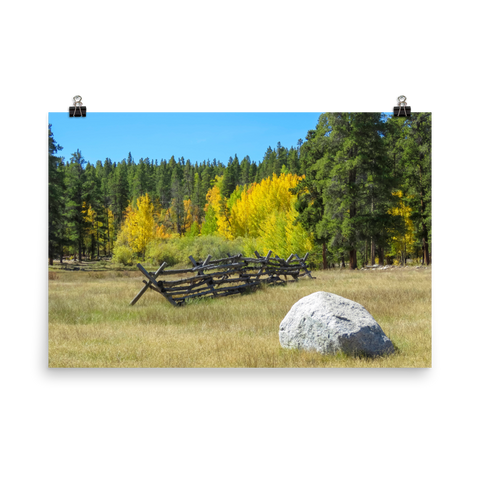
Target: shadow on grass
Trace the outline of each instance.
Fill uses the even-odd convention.
[[[188,306],[197,305],[207,305],[211,304],[214,300],[214,298],[212,297],[197,297],[195,298],[187,298],[182,306],[184,307]]]
[[[392,342],[395,352],[376,355],[368,354],[364,352],[346,352],[340,350],[334,353],[325,354],[315,350],[308,350],[297,348],[286,348],[280,347],[279,352],[281,356],[290,356],[294,358],[307,355],[313,358],[320,356],[321,358],[335,360],[339,361],[352,359],[361,360],[372,362],[378,359],[400,354],[401,350]]]

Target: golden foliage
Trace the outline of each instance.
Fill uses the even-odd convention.
[[[403,201],[400,199],[399,206],[390,210],[389,214],[402,217],[405,223],[406,230],[404,236],[392,237],[391,249],[393,255],[402,254],[405,256],[408,254],[412,254],[415,252],[414,245],[415,240],[414,233],[414,226],[410,217],[412,209]],[[397,191],[392,194],[400,198],[404,197],[402,191]]]
[[[279,176],[274,175],[258,183],[242,189],[238,187],[227,202],[220,196],[220,189],[216,184],[207,194],[207,206],[212,206],[215,210],[218,227],[218,233],[228,239],[240,237],[251,238],[258,238],[256,243],[246,241],[246,247],[251,255],[256,248],[264,255],[270,250],[281,257],[285,257],[294,252],[301,254],[313,248],[311,235],[306,232],[301,225],[293,224],[298,214],[294,207],[296,196],[289,191],[296,186],[301,177],[290,173],[283,173]]]
[[[155,237],[156,226],[154,218],[154,207],[148,193],[137,199],[135,208],[131,205],[128,206],[125,215],[125,221],[122,228],[126,233],[129,246],[135,252],[144,255],[147,244]]]
[[[223,177],[216,176],[216,183],[208,192],[206,197],[207,203],[205,207],[206,212],[210,206],[214,209],[217,223],[217,233],[228,239],[233,239],[234,237],[231,232],[230,222],[228,209],[226,203],[226,199],[223,198],[220,193],[221,184]]]

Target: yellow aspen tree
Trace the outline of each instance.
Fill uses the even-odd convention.
[[[188,199],[183,201],[184,205],[184,211],[183,228],[184,232],[188,231],[190,228],[193,222],[193,218],[194,210],[191,199]]]
[[[127,207],[124,214],[124,221],[122,225],[121,229],[117,237],[117,244],[120,244],[119,239],[121,239],[122,246],[126,243],[129,247],[133,249],[133,243],[135,239],[136,219],[136,211],[131,202]]]
[[[242,225],[244,227],[236,227],[248,233],[249,236],[258,237],[261,231],[262,225],[272,212],[277,211],[282,211],[286,212],[292,208],[291,201],[295,197],[289,190],[296,186],[301,177],[290,173],[284,173],[279,176],[275,175],[262,180],[260,184],[255,184],[247,191],[241,197],[232,208],[232,224],[237,226]]]
[[[266,255],[270,249],[274,254],[284,258],[284,257],[289,255],[288,250],[288,246],[286,232],[287,223],[286,216],[284,211],[275,211],[268,216],[264,221],[261,227],[260,245],[261,251],[260,250],[261,255]]]
[[[113,212],[109,209],[107,209],[107,216],[106,214],[107,222],[107,230],[106,228],[107,236],[107,252],[111,253],[113,251],[114,241],[115,226],[114,220],[114,216]]]
[[[233,237],[231,233],[230,223],[225,213],[226,205],[226,201],[222,197],[220,191],[219,183],[217,179],[217,183],[207,192],[206,198],[207,202],[206,207],[207,212],[209,207],[212,207],[215,213],[217,226],[217,233],[224,237],[228,239],[232,239]]]
[[[164,237],[169,239],[174,232],[174,223],[172,217],[171,208],[167,208],[165,209],[161,209],[159,213],[156,215],[157,225],[158,223],[158,228],[162,227],[161,230],[165,235],[169,234],[169,237]],[[158,238],[162,238],[162,234],[161,236]]]
[[[414,247],[415,239],[413,222],[411,219],[411,214],[412,210],[405,202],[401,200],[398,207],[394,208],[389,211],[389,214],[402,217],[405,225],[405,235],[392,237],[391,250],[393,255],[400,255],[403,262],[407,254],[413,254],[415,250]],[[392,194],[402,199],[403,193],[401,190]]]
[[[298,214],[294,208],[292,203],[291,209],[284,211],[280,210],[274,212],[266,219],[261,228],[259,251],[262,255],[266,255],[269,250],[282,258],[286,258],[292,253],[296,253],[302,256],[313,248],[313,240],[311,235],[299,224],[295,224],[295,220]]]
[[[90,235],[95,234],[97,226],[96,223],[96,212],[92,209],[90,205],[87,205],[84,201],[82,211],[83,215],[86,226],[85,230],[86,236],[90,237]]]
[[[163,240],[163,239],[167,239],[172,237],[172,233],[168,231],[164,224],[161,225],[156,227],[155,236],[157,238]]]
[[[252,212],[251,197],[251,193],[257,184],[255,183],[248,188],[243,189],[237,202],[232,206],[231,223],[231,232],[234,237],[248,237],[252,236],[250,224]]]
[[[99,241],[99,230],[101,226],[102,228],[102,223],[98,221],[98,217],[96,212],[90,205],[83,201],[82,208],[82,213],[85,225],[84,232],[84,238],[83,238],[85,246],[90,254],[90,257],[93,258],[95,254],[95,250]]]
[[[144,257],[147,244],[154,238],[156,226],[154,216],[154,207],[148,193],[137,199],[135,208],[130,205],[127,207],[124,225],[122,228],[125,228],[127,233],[129,246],[134,252],[139,253]]]

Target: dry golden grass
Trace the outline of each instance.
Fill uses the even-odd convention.
[[[59,272],[49,281],[49,367],[323,367],[431,367],[431,270],[421,269],[394,269],[382,271],[355,271],[339,270],[314,272],[315,280],[304,279],[286,286],[269,287],[248,295],[201,301],[179,308],[172,307],[162,296],[149,290],[133,308],[128,304],[143,284],[138,272]],[[396,347],[396,353],[390,356],[372,359],[347,356],[343,354],[325,356],[317,353],[281,349],[278,337],[279,324],[294,303],[301,298],[316,291],[328,291],[356,301],[367,308]]]

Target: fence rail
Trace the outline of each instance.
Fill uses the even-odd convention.
[[[166,270],[167,265],[165,261],[155,272],[147,272],[139,262],[137,266],[147,280],[143,280],[144,286],[129,304],[133,306],[149,288],[162,295],[174,306],[183,306],[188,299],[202,297],[218,297],[244,293],[255,290],[262,284],[283,284],[289,281],[296,281],[301,277],[307,276],[313,278],[306,264],[308,253],[302,258],[295,254],[290,255],[287,260],[274,256],[270,250],[264,258],[255,252],[256,258],[244,257],[240,254],[214,260],[209,254],[205,260],[195,260],[191,255],[189,258],[192,264],[192,268]],[[158,278],[167,275],[180,275],[189,273],[194,275],[188,277],[169,281]]]

